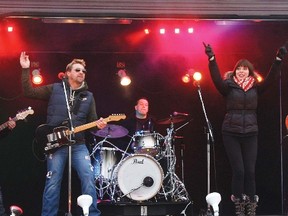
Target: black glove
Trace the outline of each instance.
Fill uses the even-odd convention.
[[[212,49],[212,48],[208,43],[207,45],[203,42],[205,48],[205,52],[208,57],[209,60],[216,55],[214,53]]]
[[[283,46],[279,48],[276,55],[276,58],[280,58],[278,59],[283,60],[286,54],[287,54],[287,50],[285,46]]]

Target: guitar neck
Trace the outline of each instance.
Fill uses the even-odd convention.
[[[92,128],[97,126],[97,121],[93,121],[95,122],[91,122],[80,126],[78,126],[75,128],[74,129],[74,133],[76,133]],[[108,122],[109,122],[109,117],[105,118],[104,117],[103,121]]]
[[[8,127],[8,123],[9,121],[6,122],[0,125],[0,131],[1,131]],[[17,121],[18,120],[17,117],[12,118],[13,121]]]

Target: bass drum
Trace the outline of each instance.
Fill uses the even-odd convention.
[[[163,171],[159,163],[152,157],[148,155],[140,154],[135,154],[127,157],[122,161],[118,165],[115,170],[115,175],[116,181],[122,193],[129,198],[136,201],[142,201],[147,200],[153,197],[157,194],[161,187],[163,180],[164,176]]]

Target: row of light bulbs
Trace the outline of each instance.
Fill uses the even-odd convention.
[[[173,31],[174,34],[178,34],[183,33],[193,34],[194,30],[194,28],[190,27],[184,30],[179,28],[174,28],[173,30],[169,29],[169,33],[171,33]],[[161,28],[158,30],[159,34],[165,35],[163,34],[166,34],[168,31],[168,29],[164,28]],[[153,32],[155,32],[148,28],[145,28],[144,31],[145,34],[149,34]]]
[[[186,74],[182,76],[182,81],[185,83],[189,83],[192,79],[195,81],[200,81],[202,78],[202,74],[199,72],[194,72],[193,68],[192,70],[191,68]],[[131,84],[131,78],[127,75],[127,71],[124,69],[120,69],[117,73],[117,74],[120,78],[120,84],[123,86],[127,86]],[[32,81],[35,85],[39,85],[43,83],[43,78],[40,72],[40,69],[34,69],[32,72]]]

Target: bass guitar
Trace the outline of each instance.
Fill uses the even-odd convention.
[[[73,131],[71,131],[68,127],[64,126],[59,126],[55,127],[44,124],[40,125],[36,130],[36,140],[38,147],[38,148],[43,149],[42,153],[50,153],[64,145],[71,145],[76,142],[74,142],[70,140],[71,135],[97,126],[98,125],[97,121],[94,121],[89,123],[75,127]],[[126,115],[122,114],[113,114],[108,117],[103,119],[104,122],[118,121],[126,118]]]
[[[23,120],[29,115],[35,114],[34,113],[34,112],[32,108],[30,107],[28,107],[28,108],[18,112],[15,117],[12,118],[13,121]],[[1,131],[8,127],[8,125],[9,121],[6,122],[0,125],[0,131]]]

